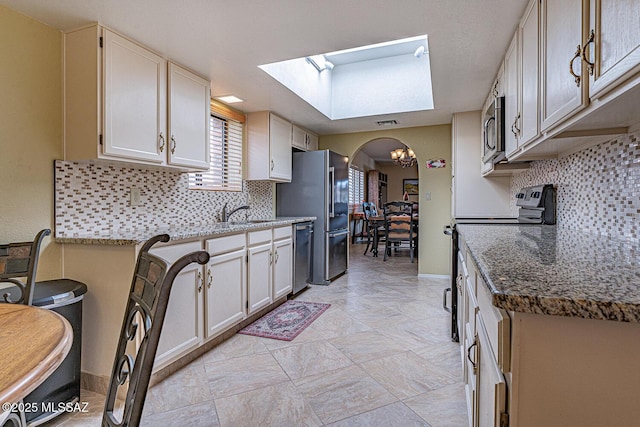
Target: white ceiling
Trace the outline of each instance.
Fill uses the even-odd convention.
[[[501,60],[528,0],[350,0],[305,1],[301,0],[247,0],[233,1],[211,0],[0,0],[1,4],[60,30],[67,30],[97,21],[212,79],[212,96],[234,94],[247,102],[233,105],[245,112],[271,110],[300,125],[320,134],[344,133],[379,129],[376,120],[396,119],[401,127],[450,123],[452,113],[480,109],[498,69]],[[325,52],[330,52],[414,36],[428,34],[435,110],[331,121],[259,69],[259,65]]]

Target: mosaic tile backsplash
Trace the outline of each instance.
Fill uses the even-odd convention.
[[[72,237],[80,235],[104,235],[114,231],[147,230],[169,225],[178,226],[190,226],[218,222],[222,207],[227,202],[230,209],[247,204],[251,209],[237,212],[232,218],[236,220],[251,219],[267,219],[273,216],[274,189],[272,183],[264,181],[244,181],[242,192],[188,190],[188,174],[162,169],[147,169],[123,165],[92,162],[71,162],[57,160],[55,164],[55,199],[56,237]],[[132,187],[141,189],[141,203],[131,207],[129,194]]]
[[[554,184],[557,189],[557,223],[563,226],[631,241],[636,243],[640,242],[640,132],[625,135],[560,159],[546,160],[532,162],[529,170],[512,178],[511,189],[513,203],[512,210],[517,213],[515,205],[515,194],[523,187],[542,184]]]

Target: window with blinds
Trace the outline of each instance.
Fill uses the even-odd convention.
[[[349,203],[353,210],[357,211],[361,210],[362,202],[365,198],[365,176],[364,172],[353,167],[349,167]]]
[[[189,189],[209,190],[242,191],[242,157],[243,123],[231,118],[212,114],[210,120],[210,168],[208,172],[189,173]]]

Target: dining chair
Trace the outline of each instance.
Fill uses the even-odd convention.
[[[391,245],[397,251],[401,244],[407,243],[410,251],[410,257],[412,264],[414,259],[415,250],[417,246],[417,228],[415,221],[412,202],[395,201],[384,204],[385,246],[384,262],[391,253]]]
[[[102,419],[102,427],[121,426],[139,426],[141,418],[150,378],[172,286],[174,279],[183,268],[194,262],[203,265],[209,261],[209,254],[205,251],[196,251],[181,257],[168,268],[164,260],[149,253],[150,247],[159,242],[169,242],[169,235],[164,234],[153,237],[143,245],[138,255],[118,343]],[[130,348],[129,341],[133,341],[142,334],[141,340],[133,357],[128,352]],[[124,396],[123,408],[119,403],[120,396]],[[142,330],[138,331],[139,326]]]
[[[364,254],[365,256],[370,249],[374,254],[374,256],[377,256],[377,247],[381,237],[383,238],[385,233],[384,226],[377,221],[370,219],[373,218],[377,218],[379,215],[376,205],[372,202],[363,202],[363,210],[365,221],[365,225],[367,232],[367,242]]]
[[[34,287],[37,270],[40,248],[42,242],[45,237],[51,234],[51,229],[43,229],[37,233],[33,241],[29,242],[14,243],[4,244],[0,245],[0,283],[10,283],[15,285],[12,290],[18,289],[20,294],[18,298],[12,293],[4,293],[0,288],[0,302],[29,305],[32,305]]]

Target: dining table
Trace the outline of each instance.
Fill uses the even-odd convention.
[[[73,342],[73,331],[69,322],[61,315],[53,311],[27,305],[4,303],[0,303],[0,403],[2,407],[0,414],[12,411],[22,399],[34,390],[51,375],[62,362],[68,353]]]

